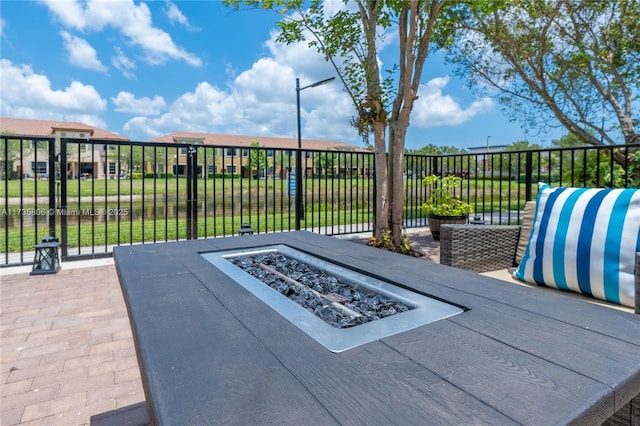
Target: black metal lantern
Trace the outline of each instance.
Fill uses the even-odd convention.
[[[55,237],[44,237],[41,243],[34,246],[36,251],[35,254],[31,275],[54,274],[60,270],[60,266],[58,254],[58,248],[60,244]]]
[[[254,231],[248,223],[243,223],[245,224],[242,224],[238,232],[240,236],[247,235],[251,235],[255,232]]]

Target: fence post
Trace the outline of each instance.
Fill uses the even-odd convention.
[[[193,170],[192,173],[192,197],[191,195],[192,203],[192,239],[198,239],[198,180],[199,176],[198,171],[198,157],[197,148],[193,146],[192,165]]]
[[[193,178],[192,175],[192,145],[187,148],[186,168],[185,172],[186,176],[186,239],[191,241],[192,237],[192,229],[191,225],[192,215],[192,206],[191,202],[192,196],[192,189],[191,182]]]
[[[68,238],[67,203],[67,180],[68,176],[67,165],[67,139],[61,139],[61,149],[59,161],[60,163],[60,173],[61,183],[59,212],[61,216],[61,259],[64,261],[68,255]]]
[[[534,153],[530,150],[526,152],[525,159],[525,201],[532,201],[532,185],[533,183],[532,180],[533,154]]]
[[[303,189],[302,184],[302,151],[300,145],[296,151],[295,184],[296,188],[295,191],[295,230],[301,230],[301,220],[304,219],[304,203],[302,198],[303,194],[302,193]]]
[[[48,171],[49,169],[48,184],[49,197],[48,208],[49,235],[56,238],[56,204],[55,183],[56,179],[55,166],[56,159],[55,146],[55,139],[49,139],[49,146],[48,153],[49,157],[48,162]]]
[[[187,168],[186,172],[187,184],[187,204],[186,208],[187,214],[186,222],[187,233],[186,237],[188,240],[197,239],[197,159],[197,150],[195,146],[189,146],[187,150]]]

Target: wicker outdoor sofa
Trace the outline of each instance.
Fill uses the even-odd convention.
[[[440,250],[440,263],[457,268],[484,274],[507,281],[525,285],[511,276],[516,265],[516,254],[522,226],[500,225],[442,225],[441,229]],[[640,253],[637,253],[635,270],[636,280],[635,304],[634,308],[620,308],[640,315]],[[598,303],[610,306],[614,305],[603,301],[589,300]],[[592,299],[575,293],[569,294],[588,299]]]
[[[516,282],[523,285],[531,285],[518,282],[512,276],[522,226],[492,225],[442,225],[441,229],[440,250],[440,263],[458,268],[488,275],[500,279]],[[640,425],[640,395],[638,395],[606,421],[604,425]],[[640,314],[640,253],[636,253],[635,278],[635,307],[622,309]],[[621,309],[617,306],[575,293],[561,292],[577,297],[588,299],[593,302]],[[544,287],[539,288],[551,291],[561,291]]]

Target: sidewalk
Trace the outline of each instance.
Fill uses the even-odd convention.
[[[29,275],[30,267],[1,268],[0,359],[0,424],[4,426],[17,425],[147,425],[149,420],[128,316],[112,258],[95,260],[64,262],[60,271],[54,275]],[[426,254],[422,259],[438,261],[439,243],[433,240],[428,230],[421,229],[407,231],[413,248]],[[344,236],[340,238],[366,243],[370,237],[369,233]]]
[[[5,425],[145,425],[149,423],[129,321],[112,258],[88,262],[65,262],[61,271],[54,275],[31,276],[17,268],[2,268],[1,291],[0,424]]]

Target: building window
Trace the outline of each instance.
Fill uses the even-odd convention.
[[[34,173],[39,174],[46,174],[47,172],[47,162],[45,161],[37,161],[39,162],[32,161],[31,164],[31,168]]]
[[[109,174],[111,175],[115,175],[116,173],[116,163],[114,162],[110,162],[109,165]]]
[[[226,168],[227,173],[230,173],[235,174],[236,172],[236,165],[227,165]]]
[[[178,164],[179,165],[174,164],[173,167],[173,174],[182,176],[185,175],[186,166],[183,163],[182,165]]]
[[[225,154],[227,157],[236,156],[238,155],[238,149],[236,148],[225,148]]]
[[[274,150],[272,149],[268,149],[266,152],[267,157],[273,157],[274,155]]]
[[[243,150],[243,154],[241,154],[245,157],[247,157],[249,154],[249,150],[248,148],[244,148]]]
[[[211,164],[213,165],[208,165],[208,172],[211,173],[216,173],[217,171],[217,165],[215,165]]]
[[[180,152],[182,155],[186,155],[187,153],[187,149],[188,148],[185,147],[181,148]]]
[[[305,154],[305,158],[308,159],[312,159],[313,155],[312,156],[312,152],[306,152]]]

